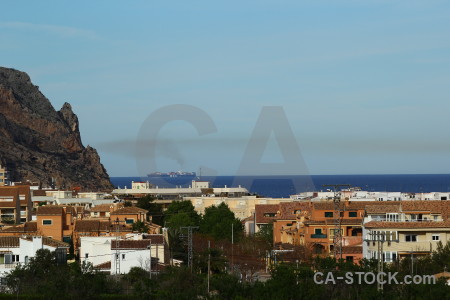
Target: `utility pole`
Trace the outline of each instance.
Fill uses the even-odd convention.
[[[189,227],[181,227],[180,230],[187,229],[187,233],[188,255],[188,266],[191,270],[192,273],[193,265],[193,232],[192,234],[193,229],[197,229],[200,227],[191,226],[187,226]]]
[[[378,243],[378,263],[377,268],[378,274],[382,273],[383,271],[384,264],[383,245],[385,241],[385,234],[386,233],[382,232],[378,234],[378,239],[377,237]],[[378,291],[383,291],[383,285],[378,279],[377,281],[377,287]]]
[[[150,242],[148,248],[149,246],[149,278],[152,279],[152,256],[151,252],[152,248],[152,242],[150,238]]]
[[[336,260],[342,259],[342,240],[341,223],[342,219],[341,214],[342,210],[341,205],[341,195],[340,188],[345,187],[351,187],[351,184],[331,184],[329,185],[323,185],[323,187],[333,187],[334,197],[333,196],[334,210],[333,216],[334,218],[334,233],[333,244],[334,256]]]
[[[207,273],[208,271],[207,278],[207,292],[209,296],[210,290],[210,267],[211,269],[210,264],[211,259],[210,248],[210,240],[208,240],[208,269]]]
[[[116,243],[115,262],[115,274],[118,275],[120,274],[120,249],[119,245],[120,241],[120,222],[118,218],[113,222],[115,222],[116,228],[116,238],[115,236]]]
[[[232,249],[231,260],[231,270],[232,274],[234,271],[234,223],[230,224],[232,225],[231,241],[232,245],[231,244]]]
[[[370,232],[369,235],[369,239],[364,240],[369,243],[372,242],[377,242],[377,271],[379,275],[384,269],[384,261],[383,246],[384,242],[389,241],[389,242],[393,240],[393,236],[389,233],[387,237],[385,232]],[[377,281],[377,290],[379,291],[383,291],[383,285],[382,283]]]

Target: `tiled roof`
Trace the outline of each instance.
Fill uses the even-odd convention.
[[[396,205],[367,205],[366,208],[366,213],[369,214],[377,214],[394,213],[399,212],[400,208],[400,204],[396,203]]]
[[[53,239],[49,237],[43,236],[42,235],[42,240],[43,244],[54,248],[69,248],[70,246],[69,244],[64,242]],[[33,240],[33,236],[27,236],[25,239],[29,241],[31,241]]]
[[[162,238],[158,240],[160,240],[161,241],[154,240],[152,237],[152,240],[117,240],[119,241],[113,240],[111,242],[111,249],[149,249],[150,244],[153,245],[157,245],[155,244],[161,245],[162,243]]]
[[[38,207],[36,215],[37,213],[38,217],[40,215],[46,216],[47,215],[63,215],[63,206],[45,205],[47,206],[42,206]]]
[[[373,206],[383,205],[398,204],[398,202],[392,202],[370,201],[341,201],[340,204],[341,209],[344,209],[344,206],[346,211],[351,210],[363,210],[369,205],[375,205]],[[313,206],[315,210],[334,210],[334,202],[332,201],[324,201],[322,202],[313,202]]]
[[[323,224],[334,225],[334,219],[329,219],[331,220],[310,220],[303,223],[306,225],[319,225]],[[362,219],[360,218],[354,218],[350,219],[342,219],[341,222],[342,225],[361,225],[362,223]]]
[[[414,212],[412,211],[421,212],[429,212],[434,213],[447,212],[450,207],[450,201],[403,201],[402,200],[401,205],[403,211],[409,211]]]
[[[403,228],[407,229],[422,228],[448,228],[449,232],[450,230],[450,220],[446,220],[448,221],[438,222],[433,221],[415,222],[393,222],[375,221],[371,221],[363,225],[367,228],[399,228],[399,229]]]
[[[431,201],[410,200],[406,201],[386,202],[376,202],[366,206],[366,213],[371,214],[380,214],[400,212],[411,213],[434,213],[441,214],[444,220],[448,218],[450,214],[450,201]],[[377,203],[377,205],[374,204]]]
[[[111,268],[111,261],[106,261],[108,262],[105,262],[101,264],[94,266],[94,269],[103,270],[110,270]]]
[[[263,205],[256,205],[255,207],[256,219],[256,223],[269,223],[273,221],[276,217],[277,213],[279,209],[279,205],[277,204],[267,204]],[[274,214],[274,217],[269,217],[264,215],[268,213]]]
[[[20,233],[32,233],[37,232],[37,224],[34,220],[34,222],[27,222],[23,224],[6,228],[2,230],[1,231],[1,232]]]
[[[91,212],[110,212],[112,207],[114,206],[111,204],[100,204],[102,205],[98,205],[92,208],[91,207]]]
[[[146,240],[152,240],[152,243],[157,244],[163,244],[164,240],[164,239],[163,235],[159,234],[145,234],[147,235],[143,235],[143,239]]]
[[[106,230],[113,230],[112,225],[109,221],[103,222],[99,220],[78,220],[75,225],[75,231],[80,232],[96,232]]]
[[[123,215],[132,214],[145,213],[149,212],[147,210],[136,207],[124,207],[111,213],[111,215]]]
[[[297,215],[293,213],[295,212],[294,211],[300,210],[301,211],[311,211],[310,202],[303,202],[293,201],[295,202],[290,202],[280,203],[279,205],[279,209],[280,213],[277,217],[276,219],[283,220],[292,220],[296,219]]]
[[[342,253],[345,254],[361,254],[363,249],[362,250],[362,245],[358,246],[343,246],[342,249]]]
[[[87,220],[80,220],[76,221],[74,231],[79,232],[98,232],[102,231],[103,232],[116,231],[116,226],[114,222],[98,220],[89,219]],[[128,227],[124,225],[119,225],[120,227],[120,232],[132,232],[131,228]]]
[[[0,239],[0,248],[17,248],[20,246],[19,237],[17,236],[1,236]]]

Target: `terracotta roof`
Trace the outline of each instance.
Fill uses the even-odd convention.
[[[46,194],[45,190],[33,190],[32,193],[33,191],[33,196],[46,196]]]
[[[98,205],[92,208],[91,207],[91,212],[110,212],[113,207],[113,205],[111,204],[100,204],[102,205]]]
[[[392,202],[372,201],[344,201],[340,202],[340,208],[345,208],[346,211],[351,210],[364,210],[366,206],[371,205],[383,205],[398,204],[398,202]],[[315,210],[334,210],[334,202],[330,201],[324,201],[322,202],[313,202],[313,206]]]
[[[366,206],[366,213],[371,214],[380,214],[397,212],[401,212],[401,211],[406,213],[411,212],[419,213],[420,212],[441,214],[444,220],[448,218],[450,214],[450,201],[431,201],[409,200],[407,201],[385,202],[377,202],[376,201],[377,205],[373,205],[373,202],[369,205]]]
[[[2,232],[21,233],[32,233],[37,232],[37,224],[34,220],[33,222],[26,222],[26,223],[15,226],[11,226],[0,231]]]
[[[397,203],[396,205],[367,205],[366,208],[366,213],[369,214],[380,214],[391,213],[395,213],[400,211],[400,204]]]
[[[327,224],[333,226],[334,226],[334,219],[329,219],[331,220],[309,220],[304,222],[305,225],[316,225]],[[361,225],[362,223],[362,219],[360,218],[353,218],[349,219],[342,219],[341,222],[342,225]]]
[[[89,219],[87,220],[80,220],[76,221],[74,231],[79,232],[100,232],[100,231],[104,232],[115,231],[116,229],[114,222],[98,220]],[[120,225],[120,232],[129,232],[133,231],[129,227],[122,225]]]
[[[70,248],[70,245],[67,243],[50,238],[51,237],[42,236],[42,240],[43,244],[51,247],[58,248]],[[25,239],[29,241],[31,241],[33,240],[33,236],[27,236]]]
[[[277,213],[279,209],[279,205],[277,204],[267,204],[265,205],[256,205],[255,207],[256,219],[256,223],[269,223],[276,219]],[[274,217],[264,216],[268,213],[274,214]]]
[[[111,213],[111,215],[123,215],[132,214],[145,213],[149,212],[147,210],[136,207],[124,207]]]
[[[450,201],[403,201],[402,200],[401,205],[403,211],[429,212],[434,213],[440,213],[444,212],[446,216],[448,215],[448,211],[450,207]]]
[[[151,241],[149,239],[141,240],[117,240],[119,241],[113,240],[111,242],[111,249],[148,249],[151,243],[151,245],[157,245],[155,244],[161,245],[163,244],[163,240],[161,235],[159,239],[152,238]]]
[[[164,239],[163,235],[159,234],[145,234],[147,235],[143,235],[143,239],[146,240],[152,240],[152,243],[157,244],[162,244],[164,243]]]
[[[78,220],[75,225],[75,231],[80,232],[97,232],[103,230],[115,230],[111,228],[113,227],[112,226],[109,221],[103,222],[99,220]]]
[[[47,206],[42,206],[38,207],[36,215],[58,215],[63,215],[63,206],[45,205]]]
[[[417,222],[393,222],[375,221],[371,221],[363,225],[367,228],[403,228],[407,229],[422,228],[448,228],[449,232],[450,230],[450,220],[446,220],[448,221],[438,222],[433,221]]]
[[[278,214],[276,219],[283,220],[292,220],[296,219],[297,215],[293,212],[298,210],[303,211],[311,211],[310,202],[303,202],[293,201],[295,202],[290,202],[280,203],[279,206],[279,211],[280,213]]]
[[[94,269],[103,270],[110,270],[111,268],[111,261],[106,261],[108,262],[105,262],[101,264],[94,266]]]
[[[19,237],[17,236],[1,236],[0,239],[0,248],[17,248],[20,246]]]
[[[342,253],[345,254],[361,254],[363,249],[362,250],[362,245],[358,246],[343,246],[342,249]]]

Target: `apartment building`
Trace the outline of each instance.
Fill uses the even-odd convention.
[[[369,258],[377,258],[382,255],[385,262],[391,262],[406,257],[414,257],[426,255],[436,250],[438,242],[447,243],[450,239],[450,222],[449,218],[450,208],[450,201],[437,201],[428,200],[424,201],[403,201],[399,203],[388,205],[383,205],[375,207],[371,206],[367,206],[365,211],[364,228],[364,257]],[[380,243],[382,244],[382,254],[380,253],[378,248]]]
[[[26,222],[31,220],[32,216],[32,205],[31,198],[30,187],[26,185],[20,186],[4,186],[0,187],[0,214],[1,222],[5,224],[18,224]]]
[[[8,177],[8,173],[6,167],[4,166],[0,163],[0,187],[3,186],[8,185],[9,183]]]

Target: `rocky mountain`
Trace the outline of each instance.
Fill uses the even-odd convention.
[[[70,104],[66,102],[59,111],[55,110],[49,100],[40,92],[38,87],[32,84],[30,78],[26,73],[11,69],[0,67],[0,161],[10,172],[10,180],[15,181],[29,180],[35,182],[39,182],[44,186],[49,186],[54,182],[59,188],[69,188],[78,186],[85,190],[112,190],[112,184],[96,150],[90,146],[84,147],[80,137],[78,118],[73,112]]]

